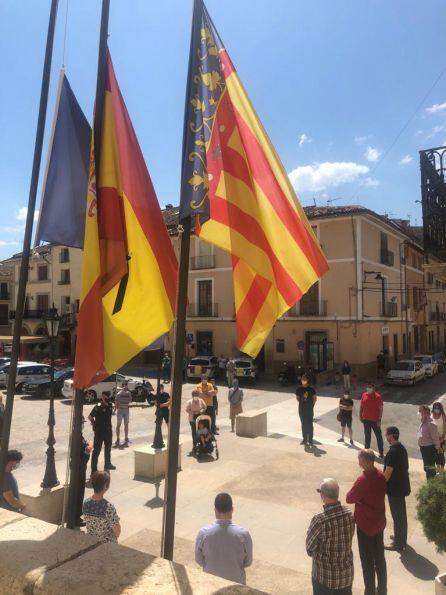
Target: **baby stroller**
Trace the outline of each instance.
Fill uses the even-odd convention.
[[[211,431],[211,425],[212,421],[210,416],[206,415],[199,415],[195,420],[197,436],[197,441],[195,445],[194,445],[197,458],[198,458],[202,455],[210,455],[215,451],[215,460],[219,460],[219,454],[217,441],[214,434]],[[201,433],[199,436],[199,432],[203,427],[208,429],[208,438],[206,444],[202,444],[201,439]],[[203,424],[201,428],[199,427],[201,423]]]

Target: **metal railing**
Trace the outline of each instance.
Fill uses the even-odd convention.
[[[191,270],[198,270],[202,269],[215,268],[215,256],[213,253],[208,255],[204,255],[191,257],[190,266]]]
[[[390,318],[399,316],[398,315],[398,310],[397,303],[395,302],[386,302],[381,308],[381,316],[384,317],[390,317]]]
[[[319,316],[327,316],[327,304],[326,300],[306,300],[304,297],[301,301],[296,304],[286,313],[285,317],[312,316],[312,317]]]
[[[23,318],[26,319],[37,319],[42,318],[44,314],[48,312],[49,308],[45,309],[39,310],[25,310],[23,314]],[[16,315],[16,311],[12,309],[9,313],[9,318],[10,320],[14,320]]]
[[[218,312],[219,308],[217,303],[207,303],[203,304],[197,303],[199,304],[189,304],[188,309],[187,315],[190,317],[196,317],[209,318],[218,317]]]

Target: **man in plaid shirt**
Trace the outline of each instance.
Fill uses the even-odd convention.
[[[351,547],[354,530],[354,520],[350,509],[342,505],[339,501],[339,485],[335,479],[329,478],[323,480],[319,489],[317,490],[320,494],[324,510],[313,517],[308,530],[306,540],[306,549],[309,556],[313,558],[312,571],[313,595],[352,595],[353,571],[353,556]]]

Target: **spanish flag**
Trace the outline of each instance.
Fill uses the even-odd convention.
[[[151,180],[115,76],[110,55],[107,59],[102,128],[102,138],[93,142],[100,142],[99,165],[94,162],[94,146],[91,152],[85,232],[81,294],[77,339],[74,384],[76,388],[90,387],[118,369],[143,349],[169,330],[174,318],[177,277],[177,263]]]
[[[284,169],[250,101],[202,0],[195,0],[190,54],[183,148],[182,190],[180,218],[194,217],[195,233],[201,238],[231,253],[232,262],[239,349],[254,357],[258,354],[276,320],[295,304],[328,269],[327,262]]]

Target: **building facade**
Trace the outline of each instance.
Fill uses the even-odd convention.
[[[402,221],[394,221],[359,206],[341,207],[309,207],[305,209],[329,263],[329,271],[310,291],[277,322],[258,357],[259,366],[270,373],[276,373],[288,362],[310,365],[320,374],[330,375],[347,359],[358,376],[367,377],[375,374],[377,354],[383,349],[389,366],[396,360],[418,353],[440,350],[446,347],[446,283],[425,269],[426,256],[423,252],[422,242],[415,230]],[[191,236],[187,323],[187,357],[209,354],[229,356],[238,355],[231,255]],[[54,303],[63,317],[59,354],[74,355],[79,301],[82,254],[81,250],[56,246],[43,246],[35,251],[31,259],[22,335],[43,335],[42,314]],[[178,209],[168,205],[163,214],[175,249],[178,255]],[[20,264],[20,254],[3,263],[13,272],[8,295],[11,304],[15,303]],[[172,332],[166,342],[166,349],[172,349]],[[146,353],[139,361],[148,361]],[[10,318],[15,315],[10,305]]]

